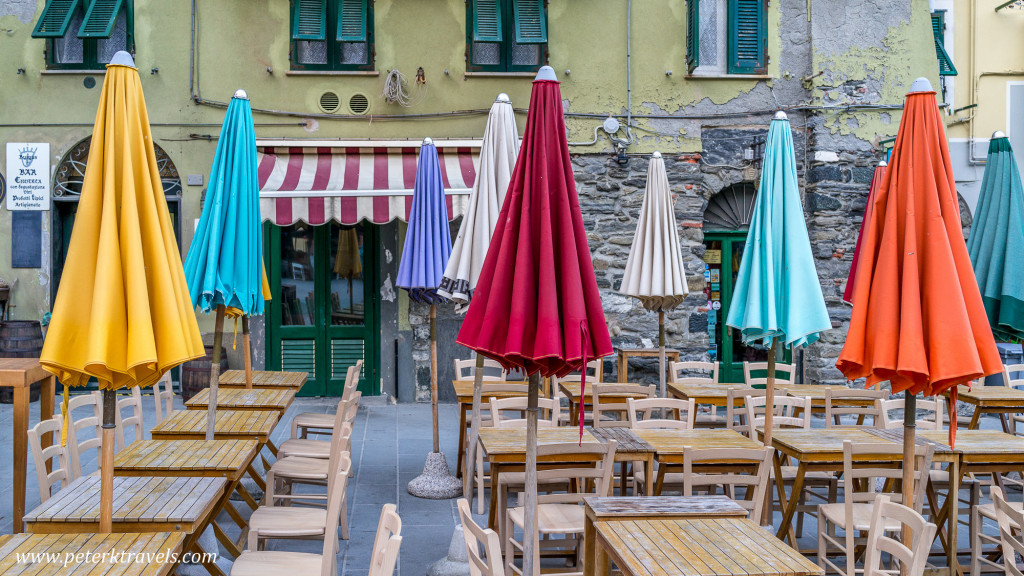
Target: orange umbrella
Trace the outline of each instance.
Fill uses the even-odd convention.
[[[853,311],[846,342],[836,365],[848,379],[866,378],[869,386],[888,379],[894,392],[906,391],[907,405],[905,440],[912,449],[914,394],[936,395],[951,389],[950,444],[955,440],[955,386],[1003,370],[963,238],[954,178],[942,121],[930,83],[922,77],[914,82],[907,96],[896,141],[884,179],[868,210],[853,293]]]

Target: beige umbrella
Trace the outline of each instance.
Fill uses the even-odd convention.
[[[664,313],[677,307],[682,303],[688,292],[674,212],[673,201],[661,152],[654,152],[649,164],[646,189],[633,242],[626,265],[620,293],[639,299],[646,310],[659,312],[659,379],[661,396],[666,396],[666,382]]]

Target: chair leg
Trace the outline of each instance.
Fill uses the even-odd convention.
[[[481,515],[485,513],[484,504],[485,503],[484,496],[485,484],[484,477],[483,458],[482,451],[478,448],[476,451],[476,471],[474,476],[474,480],[476,484],[477,513]],[[494,488],[492,485],[492,491]]]
[[[970,572],[971,576],[980,576],[981,569],[982,543],[980,537],[983,527],[983,519],[978,511],[977,507],[972,509],[972,518],[970,530],[971,550],[971,567]]]
[[[515,572],[513,568],[514,566],[515,555],[514,534],[514,525],[509,518],[504,521],[504,532],[506,536],[504,542],[505,572],[506,576],[514,576]]]
[[[342,501],[340,517],[341,540],[349,540],[349,528],[347,504],[347,494],[342,497]]]

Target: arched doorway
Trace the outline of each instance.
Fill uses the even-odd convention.
[[[733,294],[733,289],[739,270],[747,234],[752,216],[757,192],[756,184],[749,182],[741,182],[726,187],[711,197],[705,210],[703,222],[705,251],[705,289],[708,301],[708,313],[709,355],[720,363],[720,378],[722,382],[736,383],[744,381],[743,362],[767,360],[767,349],[743,345],[738,331],[728,328],[725,324]]]

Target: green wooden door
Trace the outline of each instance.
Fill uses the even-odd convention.
[[[360,377],[359,389],[366,394],[379,394],[378,349],[379,320],[377,265],[378,229],[372,225],[341,226],[335,223],[319,226],[300,223],[287,227],[266,225],[268,274],[273,295],[267,318],[267,369],[309,373],[309,379],[299,395],[310,396],[341,396],[347,369],[361,359],[365,361]]]

